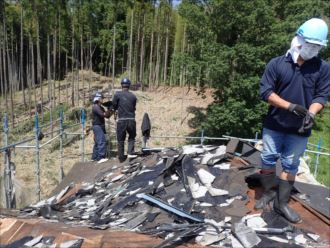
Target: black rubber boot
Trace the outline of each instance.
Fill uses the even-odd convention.
[[[261,174],[261,176],[260,181],[264,189],[264,192],[262,196],[255,204],[254,208],[257,209],[265,209],[270,202],[274,199],[275,199],[276,193],[276,187],[278,187],[278,181],[275,173],[271,173],[269,174]]]
[[[124,162],[126,160],[126,156],[124,154],[124,150],[125,142],[123,141],[118,141],[118,158],[120,162]]]
[[[134,147],[135,141],[133,140],[129,140],[128,143],[128,154],[131,155],[134,153]]]
[[[288,203],[290,199],[291,191],[293,187],[294,181],[287,181],[280,179],[279,180],[279,185],[276,198],[275,199],[274,206],[274,210],[279,214],[283,216],[288,220],[293,223],[298,223],[302,222],[301,218],[298,213],[296,213],[293,209],[288,206]]]

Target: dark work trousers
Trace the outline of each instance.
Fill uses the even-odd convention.
[[[92,160],[96,160],[97,161],[103,158],[105,158],[106,147],[105,128],[104,126],[98,125],[93,125],[92,129],[93,129],[95,143],[93,149]]]
[[[117,131],[118,151],[118,156],[119,160],[123,160],[125,159],[124,152],[124,147],[126,136],[126,131],[128,134],[128,149],[127,153],[129,154],[133,154],[134,152],[134,145],[136,134],[136,124],[135,120],[131,119],[133,120],[118,120],[117,124],[117,128],[116,133]]]

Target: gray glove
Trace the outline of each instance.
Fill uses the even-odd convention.
[[[304,118],[308,112],[308,110],[304,107],[300,105],[296,104],[293,104],[291,102],[288,109],[289,111],[290,112],[300,117]]]

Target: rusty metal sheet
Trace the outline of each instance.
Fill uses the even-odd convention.
[[[299,224],[295,224],[293,225],[306,230],[307,230],[318,235],[327,242],[330,242],[330,235],[329,237],[330,230],[330,226],[328,225],[321,219],[316,215],[305,208],[302,204],[295,200],[291,199],[289,203],[289,206],[294,209],[297,213],[299,213],[303,221],[303,222]],[[250,213],[258,213],[262,212],[262,210],[258,210],[258,211],[254,209],[255,201],[255,196],[261,195],[262,190],[260,188],[256,188],[256,190],[252,189],[249,190],[248,193],[250,200],[247,204],[247,208],[252,212]]]
[[[15,236],[19,231],[23,224],[21,221],[16,221],[11,227],[10,229],[5,232],[1,235],[1,242],[3,242],[8,243],[12,241]]]
[[[163,241],[162,239],[146,235],[128,231],[108,230],[94,230],[87,227],[75,227],[61,223],[54,223],[43,220],[29,219],[30,220],[22,219],[14,219],[9,218],[5,219],[1,219],[1,225],[6,225],[6,228],[1,230],[0,239],[0,245],[5,245],[29,235],[35,237],[40,235],[47,236],[53,236],[56,238],[54,242],[58,245],[63,242],[76,239],[83,238],[84,240],[81,248],[100,247],[105,247],[109,248],[116,247],[155,247]],[[186,244],[188,245],[178,247],[190,247],[201,248],[201,246],[193,244]]]

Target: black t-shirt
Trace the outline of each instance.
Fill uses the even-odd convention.
[[[105,120],[104,115],[105,109],[101,106],[97,104],[93,104],[92,109],[92,125],[105,125]]]
[[[137,100],[136,96],[132,93],[128,91],[119,91],[121,92],[116,92],[113,99],[113,104],[114,110],[118,110],[118,118],[121,119],[130,118],[134,119],[135,117],[136,104]]]

